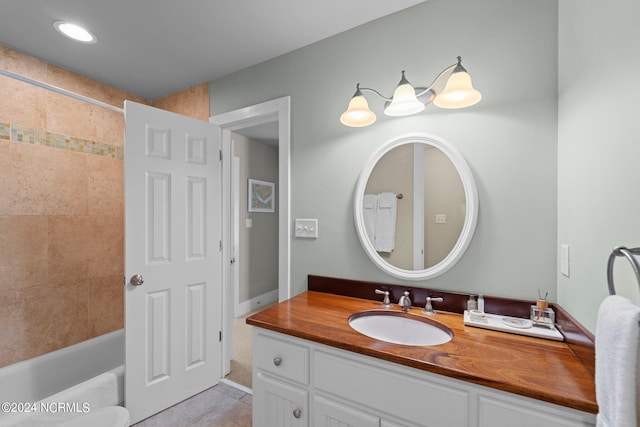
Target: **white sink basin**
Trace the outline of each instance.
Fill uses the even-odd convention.
[[[366,311],[354,314],[349,319],[349,325],[357,331],[369,337],[382,341],[398,344],[413,346],[429,346],[442,344],[451,340],[453,336],[452,332],[444,326],[421,317],[410,315],[395,311]]]

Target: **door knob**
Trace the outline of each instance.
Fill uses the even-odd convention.
[[[144,279],[141,275],[137,274],[131,277],[130,280],[131,285],[135,286],[139,286],[143,284],[144,283]]]

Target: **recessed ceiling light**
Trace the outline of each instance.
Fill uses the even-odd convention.
[[[72,39],[83,43],[92,44],[97,42],[97,37],[92,33],[86,29],[76,24],[71,23],[64,21],[55,21],[53,25],[56,30],[63,35]]]

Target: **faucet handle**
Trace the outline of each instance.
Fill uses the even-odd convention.
[[[378,294],[384,295],[384,299],[381,305],[386,308],[390,308],[392,305],[389,298],[389,291],[385,290],[375,289],[375,293]]]
[[[423,313],[428,314],[435,314],[435,312],[433,308],[431,303],[434,302],[442,302],[444,298],[440,297],[433,297],[427,296],[426,301],[425,308],[423,309]]]

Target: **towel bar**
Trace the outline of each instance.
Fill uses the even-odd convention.
[[[640,247],[629,249],[623,246],[617,246],[609,256],[607,271],[607,276],[609,292],[610,295],[615,295],[615,288],[613,278],[613,266],[615,259],[619,256],[623,256],[627,258],[631,264],[635,273],[639,285],[640,287]]]

